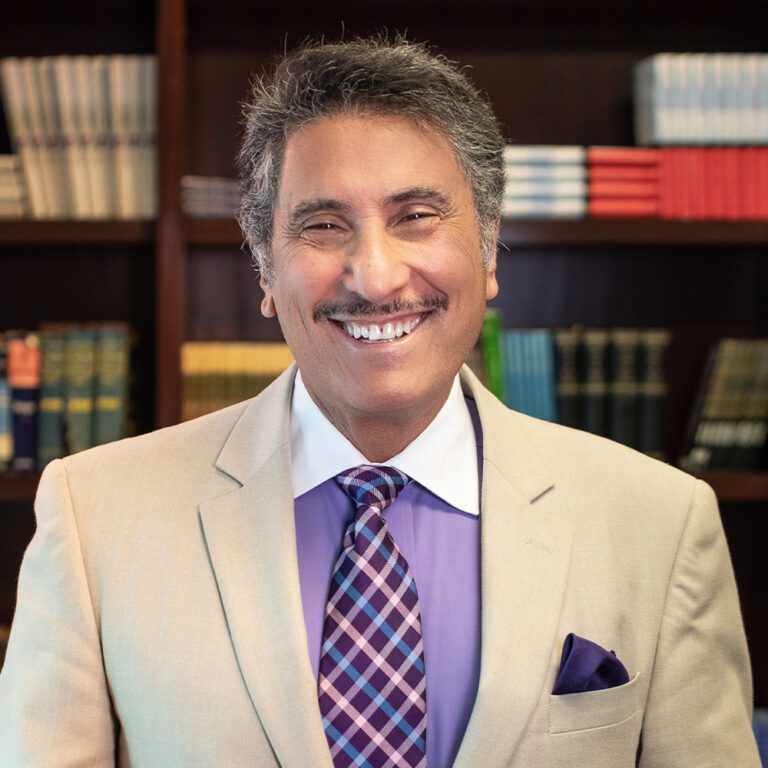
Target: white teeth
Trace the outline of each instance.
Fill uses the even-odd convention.
[[[352,337],[356,339],[362,338],[371,341],[389,341],[399,338],[404,334],[410,334],[420,322],[421,318],[418,317],[413,320],[405,322],[397,321],[396,323],[388,322],[382,325],[377,324],[363,325],[358,325],[355,323],[345,323],[344,327],[347,333]]]

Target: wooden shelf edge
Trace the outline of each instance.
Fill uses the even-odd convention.
[[[8,472],[4,473],[0,473],[0,502],[33,502],[40,477],[40,473],[30,472]]]
[[[577,220],[555,219],[503,219],[500,240],[510,248],[529,246],[620,245],[644,245],[653,244],[676,245],[760,245],[768,247],[768,222],[696,221],[678,221],[647,219],[585,219]],[[235,219],[200,219],[186,218],[184,222],[185,241],[190,245],[243,245],[243,236]]]
[[[768,471],[713,471],[696,475],[713,487],[720,503],[768,503]]]
[[[155,234],[155,220],[108,220],[100,221],[64,220],[0,220],[0,245],[73,244],[149,244],[153,242]]]

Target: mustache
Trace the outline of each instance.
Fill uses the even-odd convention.
[[[313,320],[317,321],[339,315],[350,318],[377,315],[411,314],[437,310],[446,310],[449,304],[448,297],[443,294],[434,294],[413,300],[402,300],[398,299],[388,302],[378,304],[362,300],[348,302],[340,301],[326,301],[318,303],[313,310]]]

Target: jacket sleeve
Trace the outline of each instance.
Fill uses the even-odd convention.
[[[730,768],[761,768],[751,727],[752,705],[752,685],[748,653],[733,571],[714,493],[706,483],[697,480],[669,582],[644,719],[639,768],[711,768],[726,766]]]
[[[56,460],[46,468],[39,486],[35,507],[37,526],[35,534],[25,554],[19,578],[17,605],[4,666],[0,678],[0,764],[6,768],[104,768],[115,765],[115,726],[101,653],[98,622],[92,605],[64,463]]]

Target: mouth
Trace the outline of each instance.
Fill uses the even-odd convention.
[[[430,312],[424,312],[419,314],[398,317],[384,322],[364,322],[349,319],[329,318],[331,322],[353,339],[365,344],[391,343],[403,338],[412,334]]]

